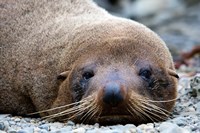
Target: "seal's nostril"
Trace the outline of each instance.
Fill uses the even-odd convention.
[[[112,83],[108,83],[104,88],[103,101],[103,102],[113,107],[115,107],[124,100],[121,90],[121,89],[120,85],[114,82],[110,82]]]

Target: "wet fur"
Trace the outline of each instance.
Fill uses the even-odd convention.
[[[60,120],[64,119],[58,117],[60,111],[67,110],[69,116],[79,116],[81,111],[82,105],[87,106],[90,110],[85,109],[84,113],[87,113],[77,122],[89,121],[99,122],[90,118],[97,118],[97,115],[103,111],[98,99],[96,88],[105,82],[100,82],[109,69],[117,67],[121,70],[128,84],[135,86],[141,87],[143,91],[139,92],[138,88],[129,88],[129,94],[137,94],[135,98],[130,95],[126,106],[134,113],[133,108],[136,106],[134,102],[139,102],[138,107],[145,106],[150,108],[149,103],[145,104],[141,104],[139,97],[146,98],[153,100],[164,101],[176,98],[176,80],[171,56],[164,42],[154,33],[143,25],[133,21],[112,16],[88,0],[61,0],[57,2],[44,0],[45,1],[36,0],[32,1],[22,0],[12,1],[14,0],[4,0],[0,2],[0,10],[1,14],[0,19],[1,26],[0,33],[1,63],[0,76],[0,113],[9,113],[17,115],[25,115],[34,112],[55,108],[55,110],[40,112],[40,116],[48,116]],[[154,91],[148,92],[140,79],[136,77],[134,83],[127,79],[127,71],[133,71],[133,74],[137,74],[139,68],[147,65],[152,67],[155,77],[152,82],[156,82],[154,85]],[[100,74],[92,83],[89,89],[84,91],[80,91],[80,80],[83,68],[92,67],[92,64],[96,66]],[[170,111],[174,105],[174,101],[170,102],[162,103],[157,104],[167,110],[166,112]],[[82,99],[83,102],[77,108],[69,106],[58,109],[56,107],[67,105],[78,102]],[[140,118],[144,115],[149,120],[148,116],[144,114],[141,116],[139,109],[136,112]],[[161,120],[157,117],[150,120]],[[123,70],[127,65],[129,70]],[[157,112],[162,109],[158,106]],[[58,114],[57,116],[50,116],[53,114]],[[138,101],[131,101],[138,98]],[[163,98],[158,98],[161,94]],[[65,119],[70,119],[67,115]],[[137,121],[133,119],[129,122]],[[107,69],[108,65],[111,68]]]

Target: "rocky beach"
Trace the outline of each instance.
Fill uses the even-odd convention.
[[[9,114],[0,114],[0,133],[60,133],[200,133],[200,54],[197,56],[196,65],[190,66],[181,66],[177,71],[180,77],[178,87],[178,96],[175,107],[170,117],[166,121],[160,122],[154,122],[145,124],[137,125],[129,124],[123,125],[101,126],[97,123],[93,125],[76,124],[70,121],[64,123],[47,121],[40,118],[26,118],[19,116],[13,116]],[[196,4],[185,9],[185,12],[177,17],[174,17],[163,22],[161,22],[155,26],[150,23],[144,23],[157,33],[159,34],[169,47],[171,51],[174,58],[180,55],[181,52],[191,50],[195,46],[200,46],[200,4]],[[193,73],[192,75],[189,73]]]

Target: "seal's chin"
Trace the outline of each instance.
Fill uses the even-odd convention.
[[[128,115],[111,115],[109,116],[101,116],[94,121],[96,121],[101,125],[112,125],[121,124],[125,124],[132,123],[132,118],[131,120],[132,117]]]

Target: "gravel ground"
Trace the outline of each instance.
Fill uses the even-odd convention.
[[[107,133],[158,133],[156,132],[165,133],[200,133],[200,78],[200,74],[193,77],[185,77],[184,74],[180,73],[181,77],[179,81],[178,92],[178,99],[172,115],[169,119],[164,122],[154,123],[143,124],[138,126],[131,124],[123,125],[105,126],[101,126],[98,124],[91,125],[75,124],[71,121],[65,123],[53,122],[49,122],[44,120],[32,118],[13,117],[10,115],[4,114],[0,115],[0,133],[6,133],[4,132],[13,133],[45,133],[49,132],[54,133]]]

